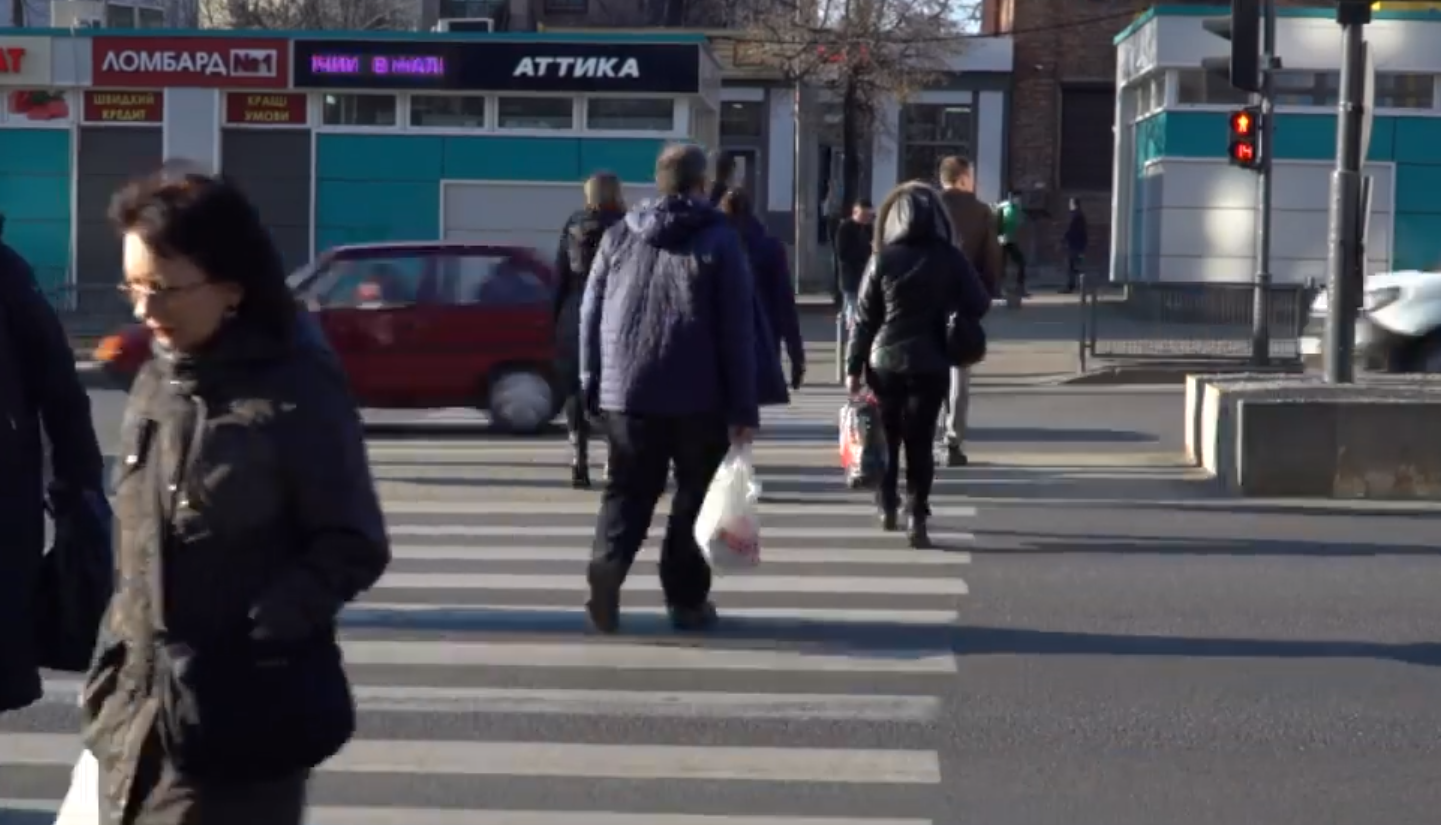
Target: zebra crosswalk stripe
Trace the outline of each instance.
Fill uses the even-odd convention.
[[[926,825],[934,818],[943,778],[935,723],[943,711],[942,692],[958,670],[950,642],[974,537],[964,530],[977,511],[939,488],[933,532],[940,548],[918,552],[878,530],[865,496],[844,490],[837,478],[787,469],[798,444],[783,438],[763,438],[755,451],[770,502],[762,506],[763,564],[753,572],[716,578],[715,595],[724,623],[707,637],[676,634],[668,625],[652,559],[665,520],[663,506],[624,592],[622,634],[596,638],[586,632],[584,567],[595,528],[596,493],[570,490],[561,450],[553,441],[377,442],[371,451],[393,542],[393,563],[378,585],[342,614],[342,642],[361,720],[355,741],[317,772],[312,791],[311,825],[884,825]],[[47,678],[45,701],[0,719],[0,825],[44,823],[63,795],[78,751],[78,678]],[[826,400],[829,437],[807,446],[833,465],[835,400]],[[444,466],[458,471],[388,487],[415,466]],[[448,446],[444,465],[429,462]]]

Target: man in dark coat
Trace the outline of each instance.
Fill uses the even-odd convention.
[[[588,578],[590,587],[589,618],[599,632],[618,630],[620,588],[648,532],[656,503],[666,487],[667,470],[674,464],[676,486],[660,560],[661,584],[673,624],[684,631],[706,629],[716,621],[710,598],[711,572],[693,537],[694,526],[710,481],[731,445],[749,443],[759,422],[756,371],[757,302],[753,280],[740,241],[723,214],[707,201],[707,158],[699,147],[684,145],[667,148],[657,161],[658,199],[637,206],[605,234],[586,285],[580,319],[580,371],[583,390],[603,416],[610,446],[611,471],[602,499]]]
[[[109,519],[103,495],[103,460],[94,430],[88,395],[79,381],[69,341],[53,308],[41,292],[29,264],[3,241],[4,220],[0,216],[0,629],[0,712],[22,708],[41,698],[41,686],[35,646],[34,598],[45,539],[44,438],[48,440],[51,471],[50,503],[58,515]]]
[[[851,322],[855,315],[856,301],[861,278],[872,253],[873,237],[873,210],[871,202],[865,199],[858,199],[853,206],[851,215],[840,222],[835,234],[833,250],[838,289],[847,323]]]

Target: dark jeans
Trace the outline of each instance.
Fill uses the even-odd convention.
[[[711,571],[694,540],[694,526],[710,482],[730,447],[726,422],[719,416],[651,417],[609,412],[604,419],[610,452],[610,473],[603,493],[589,573],[591,584],[622,583],[646,538],[656,505],[665,488],[672,463],[677,486],[671,500],[671,512],[660,551],[659,574],[667,606],[684,609],[698,607],[707,600],[711,587]]]
[[[1067,263],[1067,289],[1075,290],[1077,287],[1083,264],[1083,252],[1069,251]]]
[[[898,508],[900,500],[898,491],[901,459],[903,451],[906,465],[906,499],[909,512],[923,517],[929,515],[929,500],[934,478],[935,461],[932,446],[939,413],[949,388],[949,372],[910,374],[872,372],[868,381],[877,398],[888,454],[888,464],[877,494],[879,505],[888,508]]]
[[[1007,243],[1002,245],[1003,257],[1003,275],[1001,280],[1003,285],[1005,280],[1004,270],[1008,270],[1011,263],[1017,267],[1016,282],[1016,291],[1024,292],[1026,285],[1026,259],[1019,246],[1014,243]]]
[[[578,462],[586,460],[588,456],[588,445],[590,433],[590,422],[584,395],[577,386],[565,400],[564,409],[567,429],[573,450],[573,457]]]

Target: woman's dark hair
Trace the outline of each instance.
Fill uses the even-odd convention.
[[[284,338],[294,332],[297,311],[295,301],[287,285],[283,260],[254,206],[234,184],[222,176],[209,176],[174,164],[154,174],[127,184],[112,199],[108,216],[120,234],[136,233],[158,257],[174,260],[183,257],[196,265],[210,281],[239,285],[244,292],[236,316]]]

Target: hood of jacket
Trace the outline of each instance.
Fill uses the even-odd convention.
[[[567,225],[571,233],[582,235],[605,230],[625,216],[625,212],[619,210],[603,209],[581,209],[574,212],[567,220]]]
[[[891,244],[916,244],[934,241],[953,243],[951,219],[937,190],[923,184],[907,184],[898,188],[882,204],[877,221],[881,231],[876,234],[876,247]]]
[[[626,214],[625,220],[630,231],[652,246],[662,249],[674,249],[685,246],[698,235],[724,222],[724,214],[703,200],[680,196],[667,196],[640,204]]]

